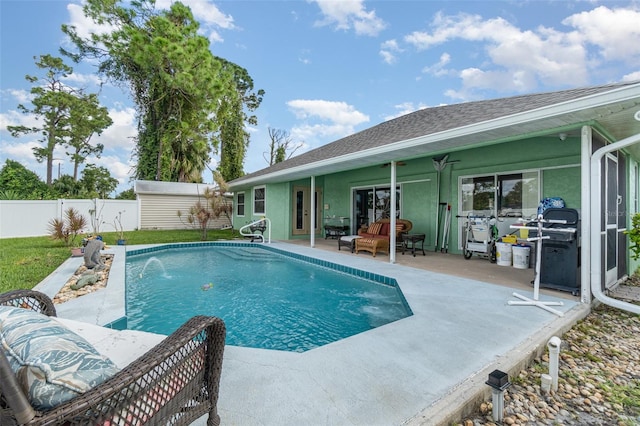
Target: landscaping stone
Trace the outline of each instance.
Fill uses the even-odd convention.
[[[503,424],[518,426],[531,425],[640,425],[640,316],[602,305],[593,310],[588,316],[563,335],[559,364],[558,390],[545,393],[540,388],[541,374],[548,374],[549,358],[547,353],[535,360],[532,366],[511,377],[512,385],[505,391],[504,414]],[[479,407],[475,416],[464,420],[457,425],[494,426],[491,414],[491,401],[485,401]]]
[[[77,269],[73,275],[60,290],[53,299],[53,304],[59,304],[82,296],[106,287],[109,273],[113,258],[113,254],[101,255],[105,268],[99,271],[93,271],[87,268],[83,265]],[[91,281],[95,280],[94,284],[84,283],[85,280]],[[73,289],[72,286],[77,286],[81,288]]]

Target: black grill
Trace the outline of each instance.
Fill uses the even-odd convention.
[[[543,219],[547,221],[562,221],[566,223],[543,223],[542,235],[550,238],[540,240],[542,247],[540,274],[540,286],[570,292],[575,295],[580,294],[580,237],[579,233],[580,227],[579,214],[577,210],[569,208],[549,208],[543,214]],[[561,232],[560,229],[574,229],[576,232]]]

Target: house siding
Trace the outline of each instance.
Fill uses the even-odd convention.
[[[182,195],[170,194],[166,195],[140,194],[138,196],[141,202],[140,215],[140,229],[191,229],[198,226],[197,224],[189,224],[187,221],[188,210],[199,201],[206,202],[205,198],[192,195]],[[229,221],[226,217],[222,216],[209,222],[209,229],[221,228],[229,225]],[[177,211],[181,211],[182,217],[178,217]]]
[[[562,197],[569,207],[580,209],[580,139],[576,137],[561,141],[557,138],[547,137],[537,137],[470,149],[452,153],[447,161],[452,162],[440,173],[440,202],[451,204],[452,219],[449,246],[451,252],[459,252],[459,228],[462,222],[454,217],[458,211],[458,186],[460,177],[540,170],[540,198],[555,196]],[[425,245],[435,249],[436,218],[438,213],[437,186],[438,176],[433,164],[433,154],[424,157],[405,160],[403,166],[396,166],[397,182],[401,187],[401,200],[400,209],[402,218],[411,220],[414,226],[412,232],[427,234]],[[350,217],[354,233],[352,192],[353,188],[390,185],[390,167],[375,166],[316,177],[316,187],[323,190],[322,206],[321,225],[325,217],[338,216]],[[267,184],[267,216],[272,222],[272,239],[301,238],[292,236],[291,228],[293,213],[291,194],[294,185],[310,186],[310,178],[287,183]],[[236,219],[249,223],[249,218],[241,217]],[[503,224],[504,228],[508,230],[508,224]]]

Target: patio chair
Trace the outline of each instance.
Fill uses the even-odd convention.
[[[217,404],[225,338],[225,324],[221,319],[213,317],[195,316],[146,353],[99,384],[76,396],[49,409],[34,408],[30,393],[25,391],[21,385],[24,381],[24,371],[16,375],[11,366],[5,335],[9,321],[4,321],[0,330],[0,425],[24,424],[29,425],[125,425],[164,424],[187,425],[208,413],[207,425],[220,425],[220,419],[217,410]],[[0,305],[35,311],[38,320],[61,324],[50,317],[56,317],[56,310],[50,298],[44,294],[33,290],[16,290],[0,295]],[[5,309],[4,312],[21,315],[32,315],[23,313],[21,309]],[[43,329],[39,326],[37,334]]]

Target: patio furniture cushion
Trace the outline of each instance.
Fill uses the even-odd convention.
[[[358,230],[358,235],[367,238],[383,238],[389,241],[390,237],[390,218],[384,218],[372,223],[367,227],[362,228]],[[398,218],[396,221],[396,226],[395,230],[396,234],[396,242],[401,240],[400,234],[409,232],[412,228],[412,222],[405,219]]]
[[[367,232],[367,233],[375,235],[379,235],[381,233],[382,227],[383,224],[380,222],[374,222],[368,227]]]
[[[361,251],[366,251],[371,252],[374,258],[378,251],[384,252],[388,254],[389,250],[389,242],[387,239],[379,238],[360,238],[355,240],[355,251],[357,255]]]
[[[26,309],[0,305],[0,344],[21,386],[27,395],[33,407],[39,410],[48,410],[87,391],[111,377],[119,371],[115,364],[97,352],[87,341],[48,316]]]

